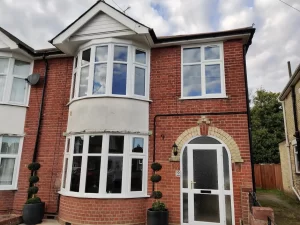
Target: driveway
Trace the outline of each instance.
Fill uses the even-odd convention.
[[[279,191],[275,190],[257,190],[257,198],[260,204],[265,207],[269,207],[273,208],[275,215],[275,223],[278,225],[300,225],[300,202],[297,200],[286,195]]]

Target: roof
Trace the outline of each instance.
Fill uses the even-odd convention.
[[[280,102],[281,101],[284,101],[286,97],[290,92],[294,86],[299,81],[300,77],[300,64],[299,64],[294,73],[283,90],[279,97]]]

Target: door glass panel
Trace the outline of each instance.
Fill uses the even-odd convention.
[[[226,197],[225,195],[225,199],[226,215],[226,225],[232,225],[232,218],[231,203],[231,196],[227,195]]]
[[[189,222],[188,217],[188,193],[183,193],[183,210],[182,208],[183,212],[183,223],[187,223]]]
[[[194,183],[194,189],[213,189],[217,190],[218,188],[218,179],[217,158],[217,151],[215,150],[194,150],[193,155],[193,166],[194,166],[193,170],[194,177],[193,181],[197,183]]]
[[[194,220],[197,221],[209,222],[220,223],[220,219],[219,202],[219,196],[217,195],[196,194],[195,194],[194,197]]]
[[[224,189],[226,190],[230,190],[230,181],[229,164],[229,160],[227,151],[223,146],[223,163],[224,171],[223,169],[224,173]]]
[[[188,168],[187,161],[187,148],[185,147],[183,152],[182,159],[182,187],[184,188],[188,188],[188,170],[187,166]]]

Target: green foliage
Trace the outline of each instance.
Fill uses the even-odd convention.
[[[160,171],[162,167],[163,166],[159,163],[153,162],[155,163],[152,163],[151,167],[153,171]]]
[[[157,201],[153,203],[152,206],[152,210],[155,211],[165,211],[166,209],[166,208],[165,204],[159,201]]]
[[[28,166],[28,169],[32,171],[36,171],[39,170],[40,166],[40,164],[36,162],[32,162],[34,163],[30,163]]]
[[[278,100],[279,93],[269,92],[263,89],[258,89],[256,95],[253,100],[254,105],[251,109],[252,140],[253,147],[253,151],[254,163],[280,163],[280,158],[279,154],[278,143],[284,140],[284,127],[282,107],[281,103]]]
[[[37,194],[39,189],[38,187],[34,186],[30,187],[28,189],[28,194],[33,195],[33,194]]]
[[[25,204],[34,204],[42,202],[40,201],[42,200],[38,197],[32,197],[34,198],[29,198],[26,202]]]
[[[29,182],[33,184],[33,183],[37,183],[39,181],[39,177],[35,175],[34,175],[29,178]]]
[[[153,198],[156,199],[161,199],[162,197],[162,192],[160,191],[154,191],[152,194]]]
[[[151,176],[151,181],[155,183],[159,183],[157,182],[161,181],[161,176],[157,174],[155,174]]]

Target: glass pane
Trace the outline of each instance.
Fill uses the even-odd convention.
[[[71,178],[70,191],[77,192],[79,192],[80,181],[82,158],[81,156],[74,156],[73,158],[72,171]]]
[[[18,154],[20,138],[16,137],[3,137],[2,139],[1,154]]]
[[[17,60],[15,60],[15,62],[13,70],[13,74],[16,75],[21,75],[25,78],[27,78],[27,77],[30,73],[30,63],[25,62]]]
[[[183,69],[183,96],[185,97],[196,96],[200,96],[202,95],[201,84],[201,65],[195,65],[191,66],[184,66]]]
[[[15,102],[23,103],[24,101],[27,85],[25,79],[17,78],[13,78],[13,83],[11,92],[10,101]]]
[[[15,159],[6,158],[2,158],[0,162],[0,185],[12,185],[14,169],[15,161]]]
[[[67,138],[66,152],[67,153],[69,153],[70,143],[70,138]]]
[[[145,96],[145,69],[141,68],[135,67],[135,79],[134,90],[134,94],[137,95]]]
[[[90,136],[89,139],[89,147],[88,152],[91,153],[102,153],[102,136]]]
[[[75,63],[74,67],[76,70],[78,62],[78,57],[76,57],[75,60],[74,65]]]
[[[224,170],[223,168],[224,172],[224,186],[225,190],[230,190],[230,179],[229,162],[228,153],[224,147],[223,148],[223,164]]]
[[[110,136],[109,143],[109,153],[116,154],[121,154],[123,153],[124,145],[124,136]]]
[[[68,167],[68,158],[66,158],[65,161],[65,166],[63,176],[63,188],[65,188],[66,184],[66,179]]]
[[[194,185],[194,189],[212,189],[217,190],[218,188],[218,179],[217,158],[217,151],[215,150],[193,150],[193,172],[194,180],[192,181],[196,182]]]
[[[183,63],[193,63],[200,62],[201,60],[201,48],[187,48],[183,50]]]
[[[142,191],[143,177],[143,159],[132,159],[131,170],[131,191]]]
[[[8,67],[9,59],[5,58],[0,58],[0,74],[7,74],[8,70]]]
[[[101,157],[99,156],[89,156],[88,159],[87,167],[86,182],[85,192],[88,193],[99,193],[100,172],[101,164]]]
[[[194,194],[194,220],[196,221],[209,222],[220,223],[219,201],[219,197],[218,195]]]
[[[94,71],[93,91],[93,94],[105,94],[106,88],[106,80],[107,68],[107,64],[95,64]]]
[[[187,223],[189,222],[188,217],[188,193],[183,193],[183,223]]]
[[[108,46],[100,46],[102,47],[97,47],[96,49],[95,58],[95,62],[100,62],[107,61],[108,55]]]
[[[82,52],[82,58],[81,65],[85,65],[90,63],[90,61],[91,49],[88,49]]]
[[[195,138],[188,143],[189,144],[222,144],[219,141],[214,138],[209,137],[205,136],[203,136]]]
[[[4,89],[5,88],[6,76],[0,75],[0,101],[3,99]]]
[[[220,59],[220,47],[218,46],[208,46],[210,47],[205,47],[205,60],[216,59]]]
[[[112,94],[126,95],[126,88],[127,70],[127,65],[125,64],[117,64],[115,63],[113,67],[113,79],[112,90]]]
[[[120,61],[127,62],[127,56],[128,48],[123,46],[114,46],[114,61]]]
[[[81,68],[80,80],[79,87],[79,94],[78,96],[80,97],[85,96],[87,95],[88,83],[89,70],[89,66],[88,66]]]
[[[132,152],[141,153],[143,153],[144,141],[144,139],[142,138],[133,138],[133,147]]]
[[[75,137],[74,146],[74,154],[81,154],[83,152],[83,148],[84,138],[80,136],[76,136],[78,137]]]
[[[72,98],[76,97],[75,96],[76,80],[77,77],[76,74],[75,72],[73,81],[72,94]]]
[[[185,147],[183,151],[182,160],[182,167],[183,165],[182,172],[182,187],[184,188],[188,188],[188,169],[187,156],[188,152],[187,154],[187,148]]]
[[[232,218],[231,203],[231,196],[226,195],[225,198],[226,215],[226,225],[232,225]]]
[[[121,193],[122,189],[122,178],[123,162],[123,158],[122,156],[118,157],[114,156],[109,156],[108,159],[107,178],[107,183],[106,192],[109,193]]]
[[[220,68],[220,64],[215,64],[217,65],[209,65],[205,66],[206,92],[208,94],[216,94],[221,93],[221,77]]]
[[[136,50],[135,59],[135,61],[142,64],[146,64],[146,53],[144,51]]]

